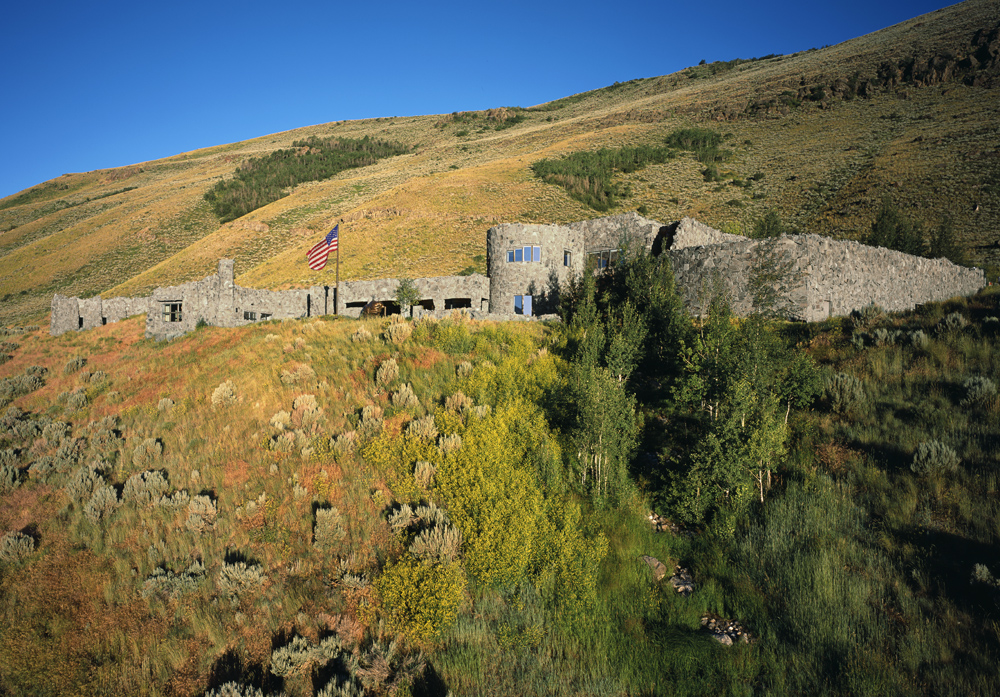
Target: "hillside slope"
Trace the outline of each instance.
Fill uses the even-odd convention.
[[[1000,248],[988,248],[1000,235],[1000,100],[1000,6],[989,0],[971,0],[836,46],[751,61],[707,64],[666,76],[634,80],[524,110],[365,120],[322,124],[118,169],[66,175],[0,201],[0,323],[42,320],[54,292],[77,296],[141,294],[156,286],[199,278],[211,272],[220,257],[234,257],[240,284],[278,288],[331,281],[330,274],[312,274],[302,261],[305,250],[336,220],[344,219],[340,273],[345,280],[393,275],[428,276],[484,268],[485,229],[499,221],[562,222],[595,216],[594,211],[532,175],[531,163],[582,150],[657,143],[677,128],[701,124],[723,133],[732,156],[723,168],[723,181],[705,182],[691,154],[620,177],[630,191],[611,213],[643,207],[649,217],[665,221],[691,215],[719,228],[743,228],[771,207],[803,231],[855,238],[866,231],[883,196],[890,196],[905,214],[931,228],[950,215],[975,264],[1000,264]],[[410,153],[294,188],[288,196],[221,226],[203,196],[217,181],[230,178],[241,164],[310,137],[386,138],[413,147]]]

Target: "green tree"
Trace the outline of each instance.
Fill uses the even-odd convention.
[[[891,249],[918,256],[924,253],[923,231],[920,227],[900,212],[890,198],[886,197],[883,201],[877,217],[873,223],[867,240],[867,244]]]
[[[412,317],[412,307],[418,303],[420,299],[420,294],[412,279],[404,277],[399,279],[399,281],[395,295],[396,299],[400,306],[401,312],[405,313],[408,312]]]
[[[750,237],[760,239],[778,237],[787,232],[786,228],[781,221],[779,214],[773,209],[768,209],[764,216],[755,222],[750,232]]]
[[[963,265],[967,260],[965,250],[956,238],[953,221],[950,216],[942,220],[941,224],[931,233],[930,244],[927,256],[933,259],[946,258],[956,264]]]

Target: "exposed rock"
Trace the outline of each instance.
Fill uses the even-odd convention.
[[[688,569],[678,566],[676,568],[675,573],[670,579],[669,583],[677,592],[686,597],[692,593],[694,589],[694,584],[693,577]]]
[[[709,613],[702,616],[701,621],[702,626],[713,639],[726,646],[731,646],[735,643],[752,643],[753,637],[749,630],[739,621],[722,618],[717,615]]]
[[[646,563],[650,568],[654,577],[654,581],[659,582],[665,576],[667,569],[665,565],[655,558],[647,555],[644,555],[639,558]]]

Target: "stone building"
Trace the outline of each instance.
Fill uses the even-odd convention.
[[[631,213],[560,225],[505,223],[486,231],[488,274],[414,279],[420,298],[413,314],[440,314],[461,308],[475,318],[520,319],[554,312],[557,286],[592,267],[597,274],[615,263],[625,247],[669,260],[688,309],[694,314],[704,313],[711,288],[722,285],[739,315],[755,311],[750,283],[763,263],[780,265],[787,283],[784,310],[788,318],[812,321],[845,314],[873,303],[892,311],[911,309],[919,304],[974,293],[985,284],[983,270],[957,266],[944,259],[930,260],[885,249],[813,235],[796,235],[761,241],[723,233],[689,218],[667,225]],[[243,288],[235,284],[233,260],[220,260],[218,272],[199,281],[157,289],[147,298],[80,299],[55,295],[52,301],[51,335],[95,327],[146,312],[146,336],[159,339],[178,337],[202,323],[225,328],[271,319],[301,318],[333,314],[358,317],[367,304],[379,301],[388,313],[400,312],[395,296],[399,281],[395,279],[341,282],[339,289],[325,286],[279,291]]]

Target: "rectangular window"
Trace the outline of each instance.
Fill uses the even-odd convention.
[[[271,315],[271,314],[266,313],[262,313],[260,316],[261,320],[265,320],[270,319]]]
[[[541,246],[532,246],[532,255],[531,262],[541,262]]]
[[[519,262],[523,261],[523,249],[519,248],[514,251],[514,261]]]
[[[507,252],[507,261],[510,262],[514,262],[515,260],[515,253],[512,249]]]
[[[244,320],[255,321],[256,321],[257,317],[256,316],[256,312],[244,311]]]
[[[528,316],[532,315],[532,295],[514,295],[514,314]]]
[[[572,256],[570,251],[564,249],[564,266],[570,267],[572,263]]]
[[[173,302],[171,303],[163,303],[162,308],[162,318],[164,322],[182,322],[182,302]]]

